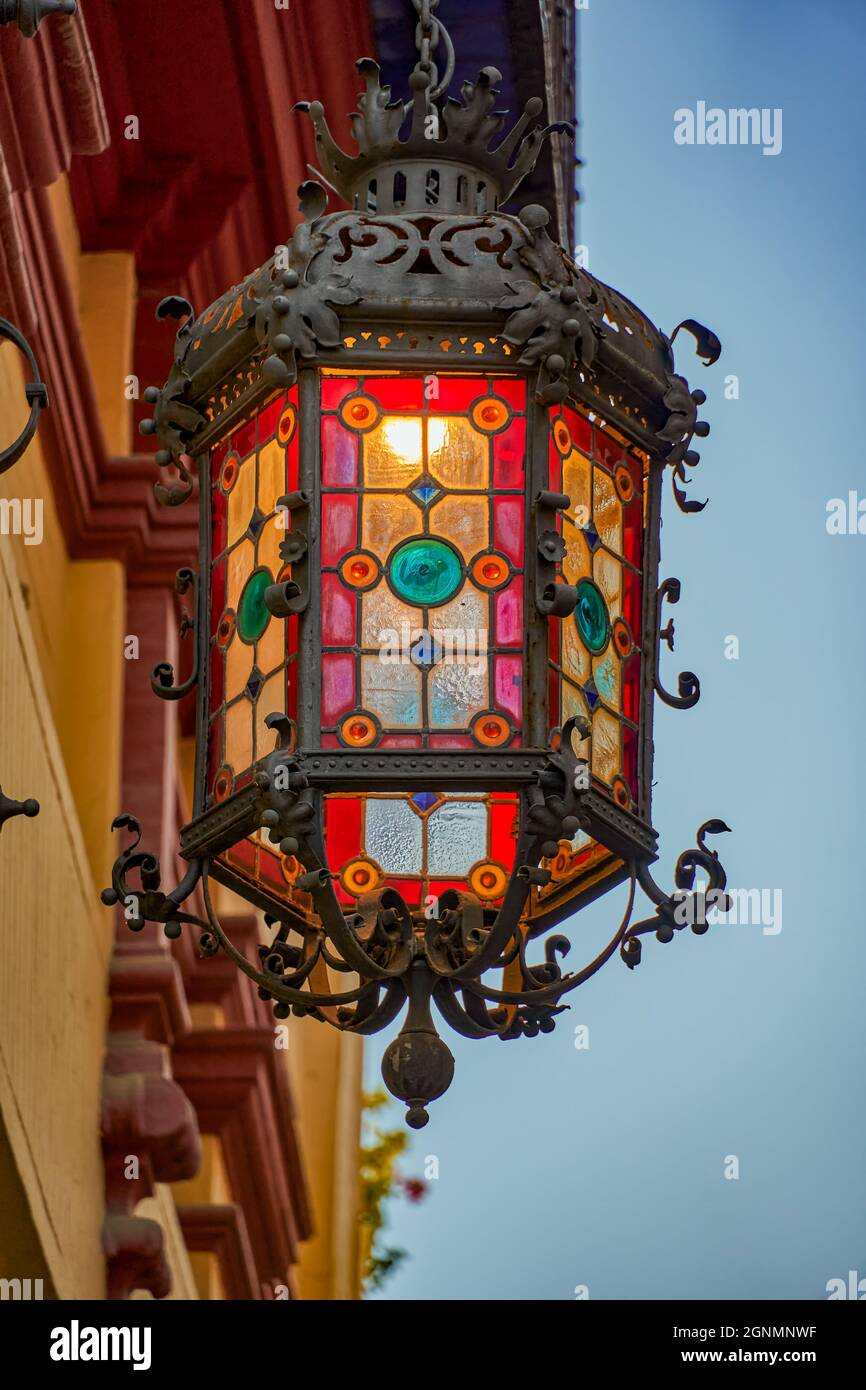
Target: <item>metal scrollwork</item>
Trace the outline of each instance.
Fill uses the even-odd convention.
[[[655,691],[666,704],[676,709],[688,709],[696,705],[700,699],[701,689],[699,679],[695,673],[688,671],[681,672],[678,677],[678,695],[673,695],[663,686],[659,673],[659,662],[657,653],[654,682]],[[663,604],[666,600],[672,604],[678,603],[681,596],[681,582],[675,578],[670,578],[662,582],[657,592],[656,615],[659,653],[663,641],[673,652],[675,629],[672,617],[663,629],[661,624]]]
[[[151,676],[151,688],[159,698],[170,701],[180,700],[196,687],[199,677],[199,648],[197,632],[198,616],[198,581],[194,571],[189,568],[182,568],[176,573],[175,590],[181,597],[192,590],[192,615],[184,608],[181,613],[180,636],[182,641],[189,632],[193,632],[193,666],[190,674],[182,684],[176,685],[174,681],[174,669],[170,662],[161,662],[154,667]]]
[[[708,503],[688,498],[684,489],[677,485],[678,481],[686,485],[690,480],[685,473],[686,467],[695,468],[700,461],[700,454],[690,446],[694,437],[705,438],[710,434],[709,422],[698,420],[698,407],[706,403],[706,395],[700,388],[690,392],[686,379],[672,372],[668,376],[667,389],[662,399],[669,413],[664,427],[658,431],[658,438],[672,446],[664,459],[672,468],[672,488],[679,509],[685,513],[701,512]],[[679,331],[684,328],[694,336],[698,356],[702,358],[705,366],[713,365],[721,355],[722,345],[715,333],[695,320],[689,319],[679,324],[667,341],[669,349]]]
[[[725,892],[727,877],[717,851],[708,849],[705,836],[729,832],[731,828],[723,821],[716,819],[704,822],[698,831],[696,847],[683,852],[677,861],[674,877],[677,893],[665,894],[654,881],[647,865],[640,865],[637,875],[640,885],[657,907],[654,915],[630,926],[624,934],[620,949],[621,958],[631,970],[641,962],[641,936],[653,930],[659,942],[670,943],[675,933],[688,924],[695,935],[702,935],[708,930],[707,913],[708,900],[722,912],[729,910],[732,900]],[[695,876],[699,868],[707,874],[707,887],[699,892],[694,892]]]
[[[0,475],[8,471],[23,455],[33,438],[38,427],[41,411],[49,406],[49,401],[47,388],[40,375],[38,365],[33,351],[26,339],[19,329],[4,318],[0,318],[0,337],[14,343],[26,358],[31,370],[32,380],[25,385],[25,396],[30,408],[30,414],[24,429],[14,442],[0,453]]]
[[[604,310],[590,278],[571,266],[560,247],[550,238],[546,230],[550,217],[546,209],[531,204],[518,215],[529,236],[529,243],[519,251],[520,260],[538,275],[542,283],[541,289],[536,281],[524,280],[509,286],[509,295],[498,304],[510,314],[503,329],[506,340],[525,349],[518,360],[521,366],[541,366],[537,397],[542,404],[554,404],[562,401],[569,395],[571,370],[577,365],[590,368],[596,357]]]

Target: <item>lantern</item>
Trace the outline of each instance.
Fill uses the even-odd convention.
[[[678,581],[658,582],[661,486],[667,467],[681,508],[698,510],[684,490],[702,396],[674,373],[671,343],[632,303],[579,268],[550,237],[543,207],[502,212],[548,137],[571,129],[541,126],[538,99],[501,140],[494,68],[446,99],[454,56],[433,4],[418,0],[420,54],[409,103],[393,100],[370,59],[357,64],[365,86],[352,124],[359,152],[350,156],[334,143],[318,103],[309,104],[323,177],[349,207],[328,213],[326,189],[312,181],[300,189],[301,222],[289,244],[197,318],[184,300],[166,300],[158,312],[181,320],[174,368],[143,428],[160,439],[157,463],[178,473],[156,488],[161,502],[177,506],[199,489],[201,550],[198,577],[182,571],[179,585],[196,590],[196,663],[183,687],[166,665],[153,672],[154,692],[171,699],[198,688],[195,809],[180,846],[191,868],[176,891],[162,894],[156,862],[133,847],[120,856],[106,902],[125,901],[132,928],[154,919],[176,936],[184,921],[201,927],[204,951],[226,950],[283,1018],[292,1010],[362,1034],[387,1026],[409,1001],[404,1029],[385,1052],[383,1076],[416,1127],[451,1080],[453,1057],[434,1029],[430,1004],[464,1036],[509,1039],[551,1030],[561,999],[617,951],[634,967],[646,930],[665,940],[701,914],[681,910],[702,867],[713,890],[724,890],[724,871],[703,837],[726,826],[708,821],[676,868],[677,894],[663,894],[648,872],[657,850],[651,814],[653,696],[687,708],[700,694],[691,672],[669,696],[658,675],[662,604],[679,599]],[[632,886],[627,914],[600,957],[573,975],[561,973],[566,938],[544,934],[583,905],[628,878]],[[255,963],[235,950],[211,905],[211,876],[263,909],[274,936]],[[708,364],[721,351],[715,336],[691,319],[685,323]],[[652,918],[629,925],[636,881],[656,904]],[[441,82],[431,56],[439,39],[449,55]],[[180,909],[200,891],[199,912]]]

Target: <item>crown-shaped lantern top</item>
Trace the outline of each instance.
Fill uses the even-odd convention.
[[[379,64],[366,57],[356,64],[367,86],[359,98],[359,111],[352,113],[352,132],[359,148],[356,155],[346,153],[334,142],[320,102],[299,103],[297,108],[308,112],[315,127],[317,149],[324,177],[351,206],[360,212],[424,212],[471,215],[492,212],[506,202],[533,169],[546,139],[555,131],[574,136],[571,123],[538,124],[545,105],[540,97],[530,99],[512,130],[497,144],[492,144],[505,125],[507,112],[494,110],[501,76],[495,67],[484,67],[476,82],[463,82],[458,100],[445,94],[454,72],[454,50],[445,27],[434,15],[439,0],[411,0],[420,17],[416,33],[419,61],[408,79],[413,95],[409,101],[391,100],[391,88],[381,84]],[[441,38],[447,53],[446,68],[441,82],[432,56]]]

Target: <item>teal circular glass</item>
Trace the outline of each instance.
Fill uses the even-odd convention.
[[[437,606],[451,598],[461,586],[464,577],[461,559],[450,545],[436,538],[422,537],[402,543],[393,553],[388,568],[388,576],[391,587],[398,596],[409,603],[421,606]]]
[[[577,586],[577,602],[574,614],[577,629],[586,648],[593,654],[600,654],[607,646],[610,634],[610,619],[606,602],[599,588],[592,580],[585,578],[580,580]]]
[[[250,645],[262,636],[272,616],[264,602],[265,591],[274,583],[273,577],[267,569],[261,568],[253,572],[243,589],[238,606],[237,621],[237,630],[242,640]]]

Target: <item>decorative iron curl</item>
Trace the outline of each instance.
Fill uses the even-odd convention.
[[[677,892],[666,895],[653,878],[646,863],[638,866],[637,877],[644,891],[656,905],[656,914],[629,927],[623,938],[620,948],[620,956],[631,970],[641,961],[641,935],[654,931],[658,942],[669,943],[676,932],[689,924],[696,935],[703,935],[708,929],[706,918],[706,898],[712,892],[717,905],[724,911],[730,908],[731,900],[725,892],[727,877],[717,851],[708,849],[705,837],[731,831],[723,820],[713,819],[703,823],[696,834],[697,846],[683,852],[677,860],[674,875]],[[706,889],[698,893],[693,892],[697,868],[705,871],[708,880]]]
[[[700,681],[696,674],[690,671],[681,672],[678,677],[678,695],[674,696],[663,686],[659,673],[659,656],[662,641],[673,652],[675,631],[673,619],[670,619],[663,629],[661,623],[663,605],[666,600],[672,604],[678,603],[681,596],[681,581],[675,577],[664,580],[657,591],[656,609],[657,652],[654,679],[655,691],[664,702],[673,708],[686,709],[694,707],[699,701],[701,692]]]
[[[190,897],[202,876],[203,860],[192,860],[182,881],[168,894],[161,891],[161,871],[159,858],[151,853],[138,850],[142,835],[142,828],[136,817],[123,813],[112,822],[111,830],[129,830],[134,836],[133,842],[124,849],[115,861],[112,872],[112,886],[101,893],[101,900],[107,906],[123,905],[128,928],[135,932],[142,931],[148,921],[162,924],[167,938],[176,939],[180,937],[183,923],[197,926],[207,932],[208,923],[199,917],[182,911],[180,905]],[[136,887],[126,880],[131,871],[138,871],[141,887]]]
[[[174,669],[171,663],[164,661],[154,667],[151,674],[151,688],[159,698],[170,701],[180,700],[196,687],[199,677],[198,610],[198,581],[195,572],[189,568],[182,568],[177,571],[175,582],[175,590],[180,597],[192,590],[192,617],[184,607],[181,611],[180,636],[182,641],[191,630],[194,638],[192,670],[186,681],[179,685],[174,684]]]
[[[686,467],[695,468],[700,461],[700,454],[691,447],[693,437],[704,438],[710,434],[710,423],[698,420],[698,407],[706,403],[706,394],[700,388],[690,392],[686,378],[671,372],[668,377],[668,386],[662,401],[669,411],[668,419],[657,436],[671,446],[664,461],[672,467],[672,489],[679,509],[685,513],[701,512],[708,503],[688,498],[684,489],[677,486],[677,479],[685,485],[690,481],[685,471]],[[713,365],[721,355],[722,345],[716,334],[696,320],[688,319],[678,325],[666,340],[669,350],[681,329],[686,329],[695,338],[696,352],[707,367]]]

